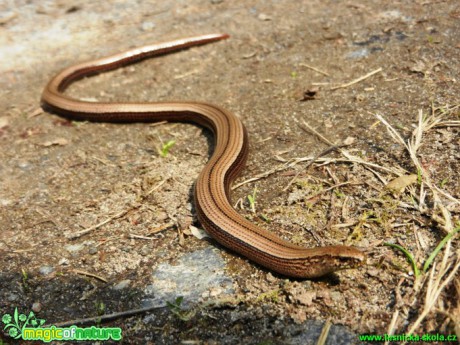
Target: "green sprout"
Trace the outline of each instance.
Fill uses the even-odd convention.
[[[189,311],[185,310],[182,306],[183,300],[183,296],[179,296],[172,302],[166,301],[166,305],[169,310],[181,320],[184,321],[188,321],[193,317],[195,313],[193,310]]]
[[[409,262],[413,268],[414,274],[417,279],[420,275],[420,270],[419,270],[415,261],[412,255],[408,250],[401,246],[396,244],[388,243],[384,243],[385,246],[388,246],[399,250],[404,253]]]
[[[418,185],[421,185],[422,181],[422,171],[419,169],[417,169],[417,181]]]
[[[274,289],[260,294],[257,298],[256,301],[265,301],[278,302],[280,297],[280,289]]]
[[[264,221],[269,224],[271,223],[271,219],[266,215],[264,214],[260,214],[259,217],[260,218]]]
[[[447,178],[446,178],[442,180],[440,184],[440,187],[443,188],[447,183],[449,179]]]
[[[28,274],[26,270],[25,269],[21,269],[22,275],[22,281],[23,287],[27,290],[29,288],[28,283]]]
[[[166,157],[169,152],[169,151],[176,142],[175,140],[169,140],[169,141],[163,144],[160,151],[160,155],[163,157]]]
[[[248,195],[247,198],[249,202],[251,210],[254,214],[256,211],[255,212],[256,195],[257,189],[258,188],[254,187],[252,195]]]
[[[443,239],[436,247],[430,255],[426,261],[423,267],[423,272],[426,272],[434,260],[434,259],[440,251],[450,239],[460,231],[460,225],[452,231],[443,238]]]
[[[97,302],[95,306],[96,306],[96,311],[98,315],[103,315],[105,314],[106,306],[104,302]]]
[[[334,189],[334,193],[337,197],[341,198],[345,197],[345,194],[338,189]]]
[[[455,229],[445,236],[442,240],[436,247],[426,260],[423,266],[422,272],[425,274],[433,262],[435,258],[439,253],[448,241],[458,233],[460,232],[460,224]],[[414,274],[417,279],[421,274],[411,253],[406,249],[396,244],[384,243],[384,245],[392,247],[397,249],[403,252],[413,268]]]

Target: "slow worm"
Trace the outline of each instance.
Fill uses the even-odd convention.
[[[232,207],[230,201],[230,185],[244,167],[248,153],[248,139],[246,130],[241,121],[232,113],[215,105],[199,102],[113,103],[83,101],[68,96],[63,93],[72,82],[87,76],[114,69],[146,58],[228,38],[227,34],[211,34],[131,49],[125,52],[79,64],[66,68],[49,81],[42,94],[42,105],[45,109],[74,120],[83,120],[103,122],[154,122],[158,121],[193,122],[209,129],[214,134],[215,148],[212,156],[200,174],[195,185],[194,200],[198,219],[206,231],[222,245],[271,270],[286,276],[300,278],[314,278],[339,270],[359,267],[365,260],[365,254],[354,247],[344,246],[333,246],[306,248],[295,245],[284,240],[274,234],[255,225],[236,212]]]

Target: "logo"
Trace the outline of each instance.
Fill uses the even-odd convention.
[[[84,328],[73,326],[63,328],[54,326],[42,327],[46,320],[37,318],[32,310],[28,315],[20,314],[16,307],[13,315],[8,314],[4,314],[1,319],[4,325],[3,329],[11,338],[16,339],[50,342],[55,340],[59,341],[72,340],[80,341],[97,340],[122,340],[122,331],[119,327],[111,328],[102,328],[93,326]]]
[[[15,339],[21,338],[22,332],[30,323],[30,327],[34,328],[42,326],[45,322],[45,320],[36,318],[32,310],[27,317],[25,314],[19,314],[16,307],[13,316],[9,314],[5,314],[2,318],[2,322],[6,325],[3,330],[7,332],[9,336]]]

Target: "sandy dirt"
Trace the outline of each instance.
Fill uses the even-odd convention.
[[[459,226],[459,114],[460,6],[457,1],[365,1],[358,4],[353,1],[146,1],[34,1],[6,0],[0,7],[0,316],[13,311],[15,307],[55,323],[139,308],[146,286],[152,283],[152,271],[162,263],[175,263],[182,255],[213,245],[226,260],[226,273],[233,281],[234,295],[205,298],[188,314],[167,308],[110,321],[102,325],[123,328],[123,343],[178,344],[295,344],[294,337],[311,322],[319,322],[319,332],[327,321],[355,334],[460,334],[458,262],[459,244],[455,238],[436,255],[436,265],[417,277],[402,251],[383,244],[394,243],[411,252],[420,270],[437,245]],[[120,125],[71,121],[41,110],[39,99],[46,82],[63,67],[137,46],[215,32],[228,32],[230,39],[161,57],[80,81],[69,88],[69,95],[89,100],[134,101],[198,100],[217,104],[237,114],[247,127],[251,144],[249,162],[237,183],[267,173],[265,177],[235,189],[233,199],[239,212],[254,222],[301,246],[344,244],[357,246],[368,253],[367,265],[312,281],[285,279],[230,252],[211,241],[199,240],[190,234],[190,224],[199,227],[192,203],[192,185],[213,149],[211,133],[189,124],[134,124]],[[410,140],[420,116],[440,121],[425,131],[415,156],[420,164],[417,168],[404,145],[391,137],[383,120],[388,121],[404,141]],[[166,158],[159,154],[163,143],[176,140]],[[257,190],[255,212],[251,212],[247,197]],[[438,281],[439,293],[430,296],[429,283]],[[419,175],[396,181],[390,189],[385,185],[400,175]],[[95,229],[76,239],[69,238],[87,228]],[[129,286],[119,290],[112,287],[128,280]],[[343,337],[341,344],[363,343]],[[346,142],[347,146],[338,149],[323,151]],[[3,342],[14,343],[5,333]],[[309,341],[316,343],[317,333]]]

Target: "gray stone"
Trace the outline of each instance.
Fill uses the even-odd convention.
[[[224,274],[225,262],[217,250],[209,246],[208,248],[183,255],[178,261],[176,265],[172,265],[167,263],[159,265],[157,269],[153,272],[153,284],[147,286],[145,290],[145,298],[143,301],[143,307],[151,306],[164,307],[167,301],[171,302],[175,301],[177,297],[183,297],[183,302],[181,306],[186,307],[191,304],[199,302],[202,297],[207,295],[215,298],[217,290],[219,295],[224,294],[231,294],[234,292],[232,279]]]

